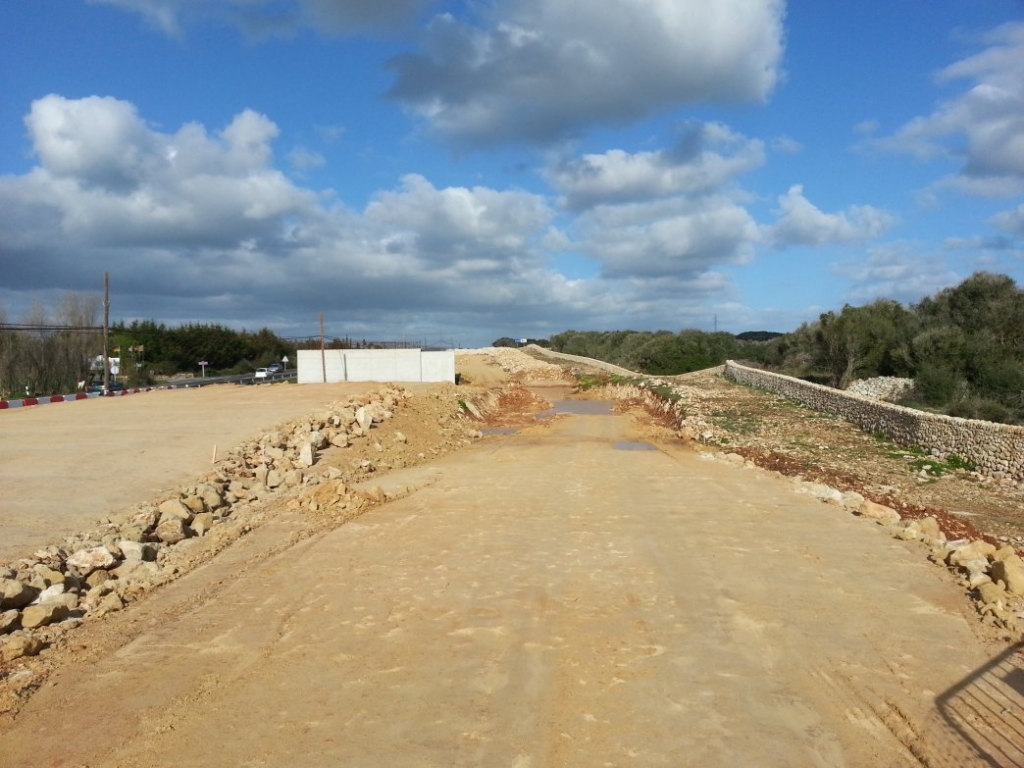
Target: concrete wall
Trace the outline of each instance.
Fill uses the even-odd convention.
[[[326,383],[349,381],[405,382],[430,382],[455,381],[455,351],[424,352],[418,349],[386,349],[382,350],[326,350],[322,353],[318,350],[299,350],[297,362],[297,383],[324,383],[324,368],[326,368]]]
[[[955,454],[975,464],[979,471],[992,476],[1024,481],[1024,428],[988,422],[927,413],[884,402],[874,400],[782,375],[746,367],[730,361],[725,365],[725,376],[737,382],[779,394],[816,410],[840,416],[867,432],[882,434],[898,444],[938,450],[944,454]]]
[[[423,352],[421,359],[422,381],[430,382],[455,381],[456,376],[455,353],[451,350],[437,351]]]

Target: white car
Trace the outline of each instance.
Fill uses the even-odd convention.
[[[265,379],[269,376],[269,372],[267,368],[258,368],[255,372],[254,379]]]

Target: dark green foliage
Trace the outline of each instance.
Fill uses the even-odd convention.
[[[753,341],[766,342],[784,335],[784,334],[778,332],[760,331],[747,331],[736,335],[736,338],[743,341]]]
[[[492,343],[492,347],[517,347],[521,345],[514,339],[510,337],[501,337]],[[550,342],[546,339],[540,339],[526,338],[526,345],[531,345],[531,344],[543,347],[550,347]]]
[[[884,299],[862,307],[845,306],[842,311],[823,314],[816,323],[806,324],[793,333],[768,342],[765,363],[774,370],[842,388],[855,378],[894,376],[915,378],[915,394],[910,402],[957,416],[1010,423],[1024,423],[1024,292],[1007,276],[978,272],[959,285],[942,291],[909,308]]]
[[[814,323],[805,323],[792,333],[749,332],[735,336],[725,333],[651,331],[565,332],[551,337],[551,347],[557,351],[596,358],[637,372],[655,375],[679,374],[713,366],[732,359],[834,387],[845,388],[853,379],[883,376],[914,378],[916,391],[906,403],[966,418],[1024,424],[1024,292],[1007,276],[978,272],[960,284],[908,307],[885,298],[861,307],[846,305],[841,311],[824,313]]]
[[[294,358],[295,347],[265,328],[257,332],[235,331],[216,324],[189,324],[173,328],[150,321],[134,321],[129,325],[121,323],[110,326],[111,348],[120,347],[122,356],[143,363],[146,369],[165,374],[187,371],[198,371],[198,361],[208,361],[207,374],[251,369],[280,361],[285,355]],[[140,352],[129,351],[140,346],[144,349]]]
[[[728,332],[708,333],[695,330],[685,330],[678,333],[667,331],[634,331],[588,332],[568,331],[550,337],[550,345],[555,351],[595,358],[640,373],[656,375],[676,375],[719,365],[728,359],[742,359],[758,363],[764,360],[769,348],[765,344],[753,341],[742,341]]]

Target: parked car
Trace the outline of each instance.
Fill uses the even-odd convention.
[[[101,380],[90,383],[84,390],[88,393],[103,393],[103,382]],[[111,381],[109,384],[108,392],[122,391],[126,389],[125,384],[115,381]]]
[[[267,366],[267,371],[270,373],[280,373],[284,372],[285,368],[282,363],[273,363]]]
[[[258,368],[255,372],[254,379],[266,379],[269,374],[268,368]]]

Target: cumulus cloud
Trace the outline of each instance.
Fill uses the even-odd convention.
[[[25,121],[39,165],[26,178],[4,178],[4,188],[18,206],[31,208],[36,214],[59,222],[60,235],[88,243],[151,246],[201,242],[224,242],[243,237],[269,236],[279,218],[309,206],[316,196],[297,188],[272,166],[272,142],[279,130],[267,117],[246,109],[213,137],[201,126],[189,123],[171,135],[150,129],[130,103],[107,97],[89,97],[73,101],[53,94],[35,101]]]
[[[445,269],[451,278],[461,274],[506,274],[530,261],[536,264],[535,241],[548,231],[552,213],[542,198],[530,193],[515,191],[498,191],[481,187],[472,188],[454,187],[439,190],[421,175],[404,176],[399,191],[378,192],[365,211],[366,222],[375,229],[388,232],[387,247],[390,252],[414,253],[425,264]]]
[[[513,141],[545,141],[568,135],[594,123],[622,123],[684,104],[764,101],[778,81],[783,45],[783,0],[607,0],[598,4],[581,0],[510,0],[492,5],[478,27],[447,13],[436,16],[423,35],[422,51],[397,57],[390,64],[397,77],[389,95],[421,117],[430,131],[451,141],[482,145]]]
[[[432,0],[132,0],[88,0],[93,3],[108,5],[139,14],[151,25],[174,37],[181,37],[188,23],[200,19],[215,19],[233,23],[255,38],[288,35],[305,26],[328,36],[342,36],[360,33],[382,31],[408,26]]]
[[[867,303],[876,299],[885,298],[908,303],[916,302],[943,289],[960,282],[963,278],[948,267],[945,260],[941,256],[922,250],[921,244],[899,241],[868,249],[866,260],[853,260],[836,265],[833,271],[851,281],[851,285],[845,297],[848,302],[856,304]]]
[[[1020,204],[1017,208],[1002,212],[994,216],[990,221],[995,226],[1001,230],[1017,237],[1024,238],[1024,204]]]
[[[630,202],[677,195],[701,195],[717,191],[738,176],[762,165],[765,154],[762,142],[746,138],[717,123],[700,124],[694,123],[684,127],[675,146],[666,150],[632,153],[617,149],[598,154],[587,154],[581,158],[562,161],[547,170],[545,176],[551,186],[563,195],[562,203],[567,209],[578,210],[601,204]]]
[[[959,173],[938,182],[938,188],[956,188],[969,194],[984,196],[1012,196],[1024,193],[1024,21],[1001,26],[981,38],[987,47],[979,53],[950,65],[938,74],[941,83],[968,81],[969,87],[955,98],[941,102],[931,114],[914,118],[893,134],[870,143],[880,150],[912,155],[920,160],[946,159],[959,163]]]
[[[720,196],[708,196],[696,199],[674,198],[661,201],[598,207],[581,215],[577,222],[579,248],[602,263],[604,276],[611,278],[634,276],[647,278],[669,276],[692,278],[719,264],[747,262],[752,256],[752,244],[758,240],[757,226],[747,211],[730,199]]]
[[[783,195],[778,198],[779,207],[775,212],[778,218],[775,224],[764,228],[766,240],[779,248],[802,245],[819,246],[829,244],[862,242],[880,236],[895,223],[894,217],[883,210],[870,206],[852,206],[840,213],[827,213],[814,206],[804,195],[802,185],[794,185]]]
[[[95,286],[99,275],[109,269],[121,294],[136,303],[134,309],[119,304],[120,317],[158,317],[166,323],[216,317],[229,305],[234,321],[258,327],[276,322],[284,327],[317,308],[344,307],[346,322],[360,323],[382,318],[447,318],[479,329],[483,317],[497,326],[535,306],[535,317],[549,317],[589,304],[595,286],[566,279],[550,268],[542,243],[563,238],[552,226],[553,212],[543,197],[525,192],[461,187],[437,188],[422,176],[407,175],[396,189],[378,192],[363,211],[346,208],[329,195],[301,187],[276,168],[273,144],[279,130],[269,118],[247,109],[216,131],[191,123],[171,132],[160,132],[145,122],[130,103],[98,96],[75,100],[51,95],[36,102],[26,120],[38,165],[23,176],[0,176],[0,260],[18,267],[5,274],[5,287],[43,293],[49,290]]]

